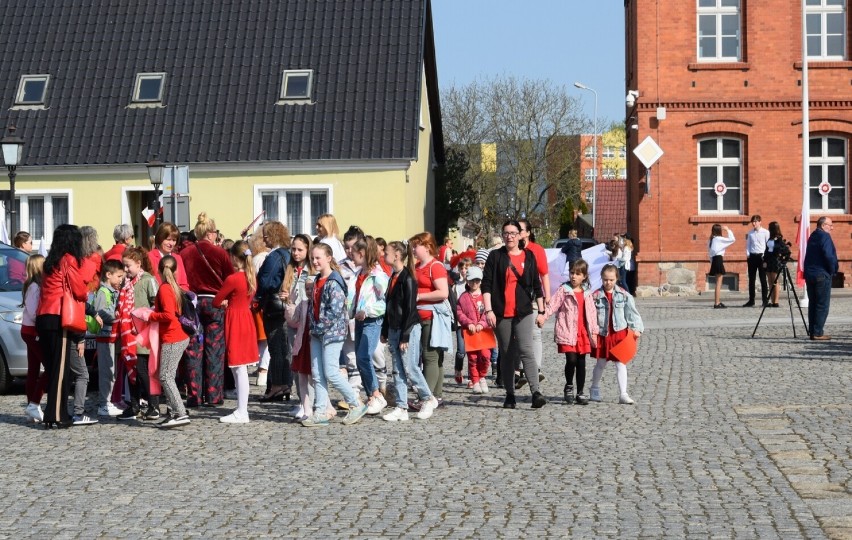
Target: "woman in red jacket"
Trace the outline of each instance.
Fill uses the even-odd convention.
[[[36,319],[36,327],[43,352],[43,363],[49,378],[46,409],[44,413],[44,424],[47,429],[69,427],[71,423],[67,407],[69,388],[70,347],[72,342],[71,335],[61,326],[61,317],[63,290],[63,284],[67,281],[74,299],[79,302],[78,309],[83,310],[88,291],[87,284],[81,274],[82,254],[82,235],[79,228],[73,225],[61,225],[54,232],[50,251],[45,261],[40,301]],[[79,341],[79,353],[82,357],[83,342]]]
[[[182,355],[189,342],[189,336],[183,331],[179,318],[181,311],[183,296],[175,275],[178,269],[177,261],[172,255],[165,255],[160,261],[158,269],[163,282],[157,293],[154,312],[149,315],[148,322],[159,322],[160,356],[159,379],[171,413],[159,426],[165,428],[180,426],[190,422],[175,380],[178,365]]]

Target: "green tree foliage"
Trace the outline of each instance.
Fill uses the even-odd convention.
[[[471,166],[466,154],[454,148],[447,148],[445,163],[439,166],[436,172],[436,230],[437,238],[443,238],[448,233],[449,229],[455,227],[458,218],[471,212],[475,205],[475,192],[468,182],[467,173]]]
[[[574,222],[574,208],[573,201],[569,198],[563,206],[559,218],[559,238],[566,238],[569,230],[573,228]]]

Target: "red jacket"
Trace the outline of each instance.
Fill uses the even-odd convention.
[[[177,265],[177,270],[175,275],[178,285],[183,289],[189,289],[189,287],[182,257],[177,252],[172,252],[170,255],[176,259]],[[164,255],[160,251],[160,250],[156,248],[147,253],[153,268],[151,273],[157,280],[158,284],[162,285],[163,281],[159,273],[159,264]]]
[[[159,334],[161,343],[176,343],[188,339],[189,336],[183,331],[179,320],[177,300],[174,291],[170,285],[166,284],[160,286],[157,295],[155,305],[155,311],[150,314],[149,321],[160,323],[159,330]]]
[[[86,301],[88,293],[88,282],[84,277],[76,260],[71,254],[65,254],[51,273],[44,275],[41,287],[41,298],[36,315],[61,315],[61,301],[63,293],[63,284],[68,274],[71,291],[75,299],[82,303]]]
[[[470,292],[466,291],[459,297],[457,305],[457,317],[460,326],[465,329],[470,325],[481,325],[485,328],[489,327],[484,310],[481,314],[477,308],[477,304]],[[483,301],[481,292],[478,300]]]
[[[121,262],[123,254],[125,250],[128,246],[125,244],[115,244],[111,249],[104,253],[103,260],[115,260]]]
[[[227,251],[205,240],[200,240],[193,245],[185,247],[181,252],[189,278],[189,290],[197,294],[204,294],[213,295],[217,294],[226,278],[235,272]]]

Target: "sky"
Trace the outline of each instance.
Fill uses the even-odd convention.
[[[624,4],[622,0],[432,0],[439,84],[442,89],[454,84],[462,86],[480,77],[507,75],[531,79],[548,79],[557,84],[566,86],[571,94],[581,98],[590,122],[594,115],[594,96],[591,91],[576,89],[572,83],[580,82],[598,92],[598,122],[601,129],[612,121],[623,121],[625,108],[624,60]]]

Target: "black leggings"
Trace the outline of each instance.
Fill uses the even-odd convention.
[[[576,390],[577,394],[582,394],[584,388],[586,372],[586,354],[570,353],[565,353],[566,362],[565,365],[565,376],[566,384],[571,385],[574,379],[575,373],[576,370]]]

